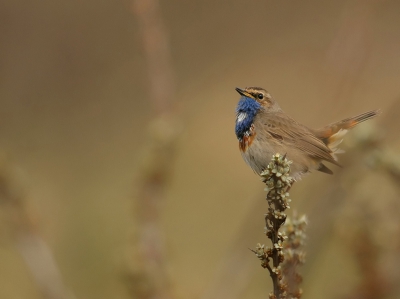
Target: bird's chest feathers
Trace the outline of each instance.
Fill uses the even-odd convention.
[[[237,137],[239,141],[239,146],[241,151],[244,152],[247,150],[248,146],[250,146],[256,134],[253,123],[256,116],[260,109],[262,109],[261,105],[256,101],[252,99],[246,97],[242,97],[237,106],[236,111],[236,119],[235,132]]]

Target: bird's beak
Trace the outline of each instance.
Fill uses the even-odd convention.
[[[235,89],[240,95],[250,98],[254,98],[250,95],[252,94],[250,94],[244,90],[240,88],[235,88]]]

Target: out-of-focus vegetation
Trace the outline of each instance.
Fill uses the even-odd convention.
[[[343,145],[346,153],[339,157],[344,168],[336,168],[333,177],[315,172],[291,188],[291,209],[308,215],[306,263],[302,268],[304,298],[398,298],[400,294],[399,152],[400,70],[400,2],[394,0],[312,1],[146,1],[157,5],[155,19],[142,19],[141,1],[54,1],[1,0],[0,5],[0,200],[0,299],[67,298],[143,298],[151,289],[165,290],[169,298],[265,298],[271,289],[270,279],[249,250],[263,237],[265,202],[262,182],[242,161],[234,132],[234,111],[238,98],[235,87],[260,86],[268,89],[290,116],[310,127],[316,127],[372,109],[380,108],[383,115],[349,132]],[[144,196],[149,198],[148,214],[142,214]],[[145,256],[137,249],[139,241],[144,241]],[[159,105],[164,99],[173,106]],[[155,239],[159,241],[156,247],[150,246]],[[163,146],[172,152],[164,153]]]

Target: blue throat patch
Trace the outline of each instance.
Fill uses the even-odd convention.
[[[235,128],[235,132],[238,139],[241,140],[246,132],[249,130],[257,113],[262,107],[256,100],[243,96],[242,96],[237,106],[236,110],[237,116]]]

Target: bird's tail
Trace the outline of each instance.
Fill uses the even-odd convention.
[[[380,114],[380,110],[372,110],[353,117],[348,118],[328,125],[320,129],[314,130],[314,134],[324,142],[332,151],[335,158],[334,154],[338,154],[344,152],[338,148],[339,145],[342,141],[344,136],[348,131],[350,129],[362,122],[370,119]]]

